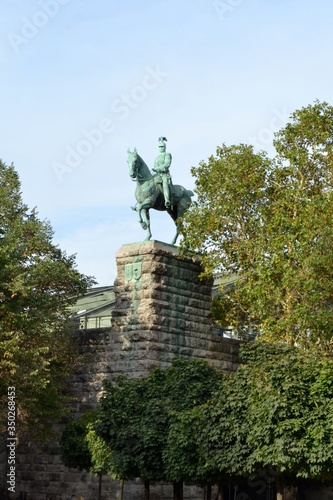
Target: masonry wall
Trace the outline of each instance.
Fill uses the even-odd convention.
[[[76,418],[89,409],[96,408],[102,389],[103,379],[113,380],[122,373],[133,377],[145,376],[153,365],[168,367],[174,356],[202,358],[229,373],[237,368],[239,341],[227,339],[212,335],[211,295],[211,281],[202,282],[199,278],[201,268],[196,261],[180,259],[176,247],[153,241],[145,243],[123,246],[117,254],[117,278],[115,282],[116,307],[113,313],[111,329],[85,330],[74,332],[73,341],[77,343],[84,357],[83,362],[68,384],[69,394],[73,396],[73,414]],[[61,462],[57,439],[42,445],[29,441],[29,435],[17,447],[17,482],[16,493],[7,498],[31,500],[65,500],[74,499],[95,500],[97,496],[98,479],[85,472],[65,468]],[[120,492],[119,482],[104,477],[102,487],[102,499],[117,499]],[[125,483],[125,500],[140,500],[144,498],[143,485],[138,481]],[[159,484],[151,487],[151,500],[168,500],[172,498],[172,486]],[[204,498],[204,490],[187,484],[184,489],[184,497],[193,500]],[[56,428],[59,436],[66,422]],[[2,473],[2,484],[5,491],[5,479]]]
[[[113,332],[112,339],[117,372],[140,376],[145,375],[150,368],[157,364],[163,367],[169,366],[174,356],[203,358],[227,371],[233,371],[236,365],[238,342],[226,343],[212,334],[212,324],[211,301],[212,280],[203,281],[199,277],[201,270],[199,263],[194,260],[180,258],[176,247],[155,241],[143,243],[124,245],[117,254],[117,278],[115,282],[116,307],[112,319]]]

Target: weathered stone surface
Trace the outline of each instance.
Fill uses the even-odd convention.
[[[212,335],[211,294],[211,282],[199,280],[200,267],[197,261],[180,259],[178,249],[173,246],[154,241],[124,246],[117,253],[117,277],[115,281],[116,305],[113,315],[111,329],[81,330],[73,334],[73,341],[78,343],[85,359],[68,384],[70,395],[77,399],[71,403],[76,417],[95,407],[102,392],[103,379],[111,380],[121,374],[137,377],[145,376],[153,366],[169,367],[174,356],[201,358],[230,373],[237,368],[239,342]],[[95,500],[98,487],[98,479],[85,472],[65,468],[60,459],[57,442],[52,441],[47,447],[25,442],[17,449],[17,495],[25,493],[25,500],[61,500],[74,499]],[[140,480],[125,483],[125,500],[140,500],[144,498],[144,489]],[[171,485],[156,484],[151,487],[151,500],[167,500],[173,498]],[[105,477],[103,481],[103,499],[119,498],[119,482]],[[184,498],[194,500],[204,498],[202,489],[191,486],[184,486]],[[4,447],[0,447],[0,454],[4,455]],[[57,430],[61,433],[63,426]]]

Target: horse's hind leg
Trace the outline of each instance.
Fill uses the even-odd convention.
[[[171,245],[175,245],[176,242],[178,238],[179,234],[179,231],[177,226],[177,230],[176,233],[174,237],[171,241],[170,243]]]
[[[174,222],[176,227],[176,233],[170,243],[171,245],[175,245],[179,235],[179,225],[177,222],[178,213],[177,206],[172,209],[174,210],[168,210],[169,215],[170,215]]]
[[[168,212],[174,221],[176,228],[176,233],[174,237],[171,242],[173,246],[176,242],[178,238],[180,229],[180,225],[179,218],[183,217],[183,216],[185,212],[189,207],[191,202],[191,197],[190,197],[186,194],[181,196],[178,202],[172,211],[168,211]]]

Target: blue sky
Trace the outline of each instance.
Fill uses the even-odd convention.
[[[252,143],[256,147],[272,152],[271,141],[273,133],[284,125],[294,110],[319,100],[333,103],[332,29],[333,3],[328,0],[184,0],[128,1],[102,0],[2,0],[0,25],[1,103],[0,157],[8,164],[14,163],[21,179],[23,199],[31,208],[36,206],[42,219],[48,219],[55,230],[54,241],[70,254],[76,253],[79,270],[86,274],[95,275],[100,285],[112,284],[116,276],[115,253],[124,244],[142,240],[145,235],[130,207],[134,202],[134,184],[128,176],[127,149],[135,147],[151,168],[158,153],[157,142],[159,136],[164,135],[173,158],[171,169],[173,181],[190,189],[195,187],[189,168],[208,158],[222,144]],[[173,235],[173,223],[166,213],[151,212],[154,239],[169,242]]]

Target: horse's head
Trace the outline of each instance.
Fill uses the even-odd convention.
[[[133,180],[137,178],[138,168],[138,156],[136,148],[132,151],[131,152],[129,148],[128,151],[127,150],[128,156],[129,174],[130,176]]]
[[[152,175],[147,165],[146,164],[137,152],[136,148],[132,151],[128,150],[128,157],[129,173],[131,178],[140,182],[143,182],[151,179]]]

